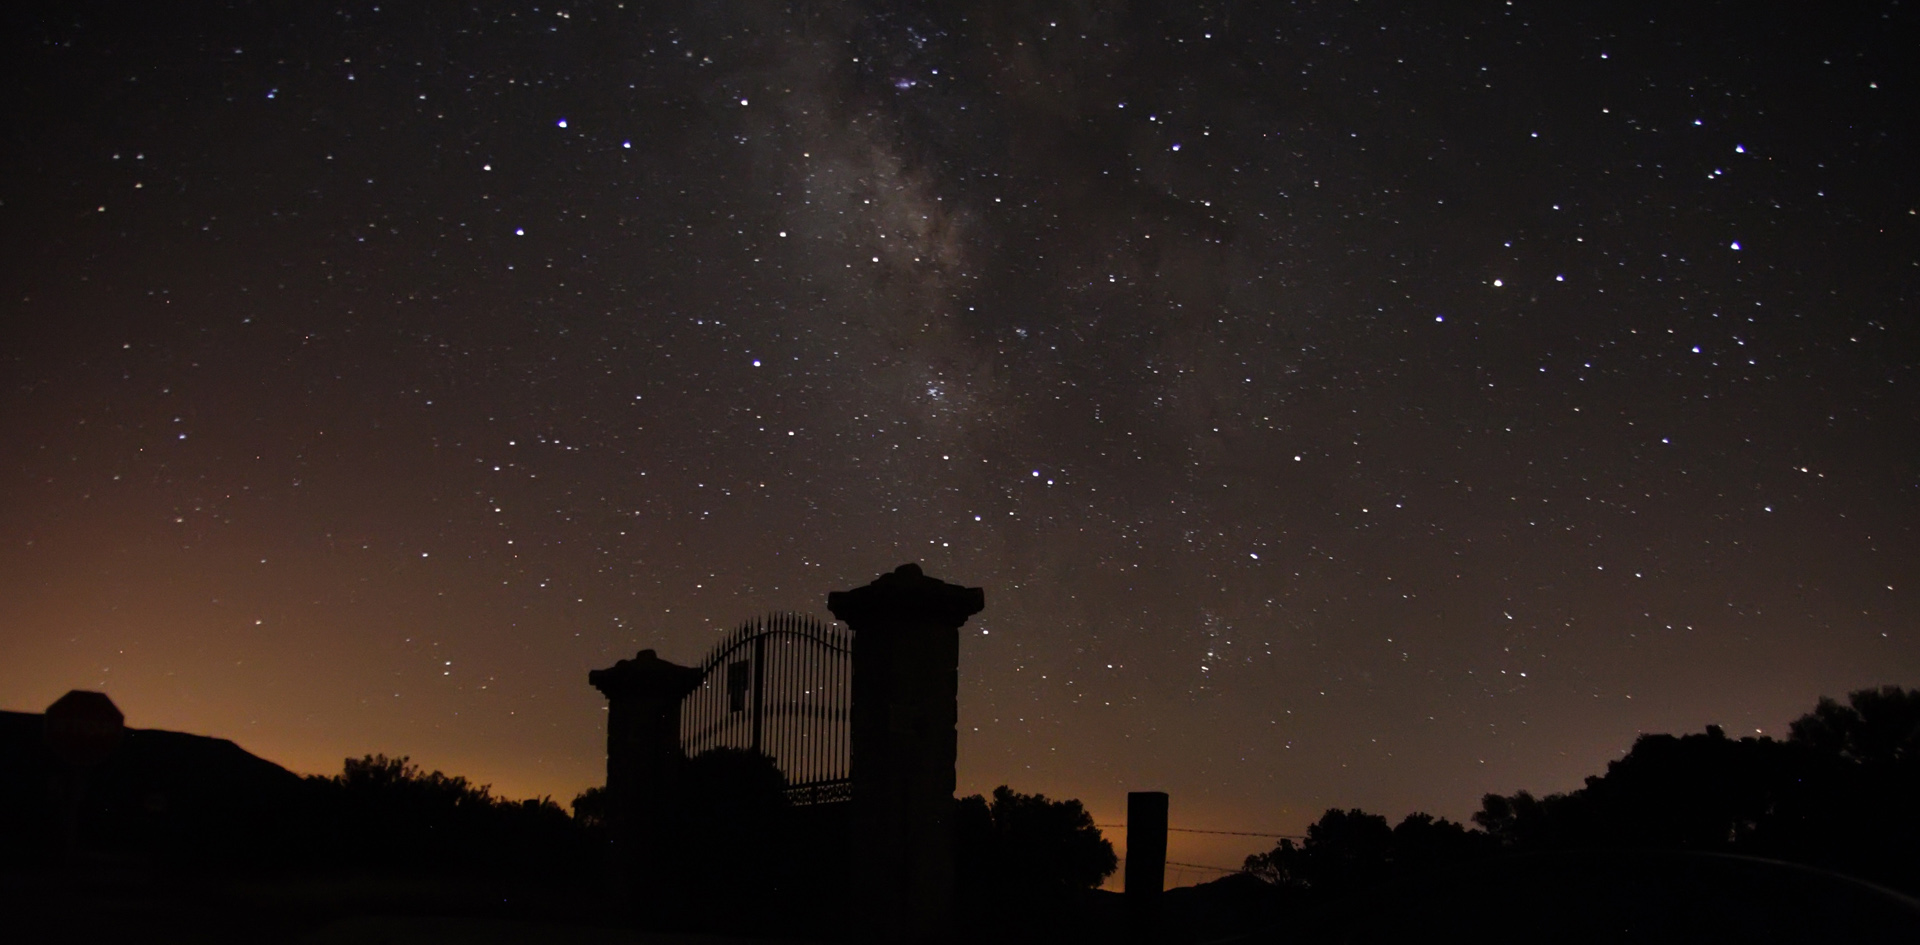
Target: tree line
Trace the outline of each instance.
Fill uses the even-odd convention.
[[[1271,851],[1246,858],[1243,871],[1277,887],[1315,896],[1340,893],[1418,872],[1502,854],[1628,848],[1746,854],[1839,871],[1913,894],[1920,889],[1920,751],[1920,691],[1889,686],[1852,692],[1844,704],[1828,697],[1791,724],[1788,738],[1730,737],[1716,725],[1699,734],[1642,734],[1627,753],[1574,791],[1537,797],[1526,791],[1485,795],[1471,827],[1418,812],[1391,826],[1386,817],[1357,809],[1329,809],[1298,844],[1284,839]]]
[[[1323,900],[1466,863],[1519,854],[1595,849],[1672,850],[1744,854],[1829,869],[1920,895],[1920,703],[1920,690],[1885,687],[1854,692],[1843,702],[1825,698],[1790,726],[1788,738],[1730,737],[1717,726],[1686,735],[1648,734],[1576,791],[1554,794],[1488,794],[1466,824],[1415,812],[1395,822],[1361,809],[1329,809],[1298,844],[1290,839],[1247,859],[1236,881],[1276,905]],[[365,872],[598,884],[611,874],[607,798],[597,787],[574,798],[570,810],[550,798],[508,800],[465,778],[422,769],[407,758],[374,754],[346,760],[338,775],[298,777],[283,771],[222,788],[197,765],[163,796],[141,779],[109,777],[111,764],[95,777],[79,814],[83,845],[95,850],[134,850],[153,864],[228,871]],[[670,799],[670,827],[644,855],[667,865],[687,914],[705,914],[745,893],[828,909],[847,832],[828,810],[792,807],[772,759],[736,749],[689,758],[680,796]],[[1023,927],[1081,909],[1118,862],[1080,801],[1017,792],[1004,785],[985,796],[956,797],[952,814],[956,900],[961,923],[983,932]],[[43,862],[59,847],[43,778],[11,778],[2,809],[19,814],[0,835],[0,861]]]

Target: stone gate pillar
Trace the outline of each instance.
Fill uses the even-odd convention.
[[[681,666],[659,659],[654,650],[648,649],[609,668],[590,671],[588,681],[608,698],[606,812],[614,847],[615,868],[626,888],[641,892],[662,888],[658,848],[663,818],[673,815],[666,808],[685,759],[679,740],[681,701],[699,685],[703,674],[699,668]]]
[[[852,920],[864,941],[936,942],[951,936],[954,873],[951,828],[957,747],[958,630],[966,619],[984,608],[984,590],[958,586],[925,576],[917,565],[908,563],[858,589],[828,594],[828,609],[853,630],[850,733],[853,806]]]

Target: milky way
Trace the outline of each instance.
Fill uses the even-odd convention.
[[[1485,792],[1569,790],[1647,731],[1780,731],[1821,694],[1920,681],[1915,286],[1920,273],[1913,11],[1895,2],[1760,13],[1748,5],[1452,4],[1408,11],[1377,4],[596,4],[460,10],[360,3],[158,11],[113,5],[8,13],[9,131],[1,161],[0,700],[37,710],[71,687],[107,690],[136,725],[218,734],[300,771],[333,772],[346,755],[400,753],[518,795],[570,796],[602,777],[603,702],[584,674],[644,647],[693,663],[725,627],[768,610],[824,611],[824,597],[907,561],[987,594],[963,641],[960,785],[1083,797],[1103,823],[1121,819],[1127,789],[1169,790],[1176,825],[1293,832],[1330,805],[1467,817]],[[1232,863],[1264,841],[1181,847],[1175,860]]]

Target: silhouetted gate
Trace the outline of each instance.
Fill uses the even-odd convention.
[[[680,703],[680,746],[688,758],[720,746],[756,750],[772,758],[786,779],[789,800],[804,805],[845,801],[851,797],[849,711],[850,707],[852,631],[799,614],[776,614],[745,622],[722,639],[700,665],[701,681]]]

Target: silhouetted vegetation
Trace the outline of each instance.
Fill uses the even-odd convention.
[[[795,806],[788,801],[785,778],[771,757],[745,748],[715,748],[680,762],[661,781],[662,792],[647,809],[627,813],[641,819],[622,830],[607,821],[615,815],[605,788],[590,789],[574,799],[575,823],[595,836],[625,837],[626,843],[606,847],[632,920],[655,929],[779,933],[818,933],[844,920],[849,826],[845,804]]]
[[[584,828],[591,830],[605,830],[608,825],[608,798],[605,786],[595,786],[587,789],[575,797],[571,803],[574,820]]]
[[[391,758],[378,754],[345,761],[341,775],[308,778],[310,817],[324,828],[312,837],[314,861],[332,868],[446,874],[581,874],[599,867],[592,833],[549,798],[515,801],[493,796],[490,787],[471,783],[466,778],[418,768],[406,757]]]
[[[1716,725],[1697,735],[1642,735],[1629,753],[1577,791],[1536,798],[1526,792],[1486,796],[1474,821],[1510,851],[1538,851],[1590,847],[1638,847],[1745,853],[1835,869],[1920,893],[1920,866],[1911,852],[1920,847],[1920,692],[1886,687],[1853,692],[1845,705],[1824,697],[1812,712],[1793,722],[1787,741],[1761,737],[1730,738]]]
[[[1032,921],[1062,908],[1076,892],[1097,888],[1119,865],[1116,855],[1078,799],[1056,801],[1039,794],[1020,794],[1003,785],[993,790],[991,801],[977,794],[956,800],[954,822],[957,903],[963,919],[980,924]]]
[[[1477,831],[1418,813],[1389,830],[1385,818],[1358,810],[1330,810],[1309,829],[1304,844],[1284,840],[1270,852],[1248,858],[1243,869],[1275,886],[1318,898],[1493,855],[1593,850],[1667,850],[1747,854],[1832,869],[1909,891],[1920,892],[1920,760],[1920,692],[1888,687],[1854,692],[1845,705],[1827,698],[1790,726],[1790,738],[1730,737],[1717,725],[1695,735],[1641,735],[1630,751],[1574,792],[1537,797],[1523,790],[1510,795],[1487,794],[1473,818]]]
[[[1343,811],[1333,808],[1307,829],[1305,841],[1299,845],[1285,838],[1270,852],[1247,857],[1243,870],[1283,889],[1320,892],[1339,892],[1377,883],[1405,873],[1423,871],[1436,865],[1461,862],[1495,853],[1498,845],[1487,835],[1451,821],[1422,813],[1411,814],[1391,829],[1386,818],[1357,809]]]
[[[1551,929],[1564,909],[1617,909],[1652,928],[1716,895],[1712,922],[1804,921],[1767,903],[1800,888],[1821,891],[1821,916],[1874,915],[1898,928],[1899,902],[1874,903],[1839,873],[1920,894],[1920,692],[1887,687],[1824,700],[1791,725],[1789,738],[1731,737],[1717,726],[1686,735],[1647,734],[1579,789],[1562,794],[1488,794],[1469,827],[1418,812],[1393,823],[1361,809],[1328,810],[1297,843],[1286,839],[1225,881],[1168,893],[1165,933],[1171,941],[1230,934],[1284,917],[1305,933],[1374,941],[1351,929],[1374,928],[1388,941],[1443,914],[1463,929],[1478,921],[1464,904],[1479,886],[1532,890],[1538,904],[1501,913],[1530,928]],[[436,889],[418,908],[499,909],[505,891],[546,890],[532,910],[577,917],[607,898],[611,828],[607,792],[593,787],[573,799],[571,815],[552,799],[507,800],[468,780],[381,754],[346,760],[339,775],[300,778],[216,738],[134,730],[112,758],[83,772],[63,768],[43,749],[35,715],[0,713],[0,737],[11,763],[0,780],[8,819],[0,839],[0,859],[17,874],[63,858],[144,870],[178,885],[188,876],[381,877],[440,884],[377,889]],[[827,936],[845,923],[848,805],[792,806],[773,760],[754,752],[721,748],[679,764],[646,848],[627,851],[650,863],[652,925]],[[1000,788],[954,801],[953,817],[957,917],[963,929],[984,940],[1030,941],[1127,932],[1116,898],[1096,889],[1117,868],[1115,853],[1080,803]],[[67,797],[80,797],[72,838],[58,827]],[[1722,856],[1743,854],[1802,866]]]
[[[660,849],[654,854],[670,864],[664,872],[680,887],[677,894],[706,906],[749,891],[756,894],[773,894],[790,879],[795,860],[804,862],[805,852],[795,849],[783,815],[788,811],[784,778],[772,758],[747,749],[723,748],[706,751],[687,762],[675,796],[670,802]]]

